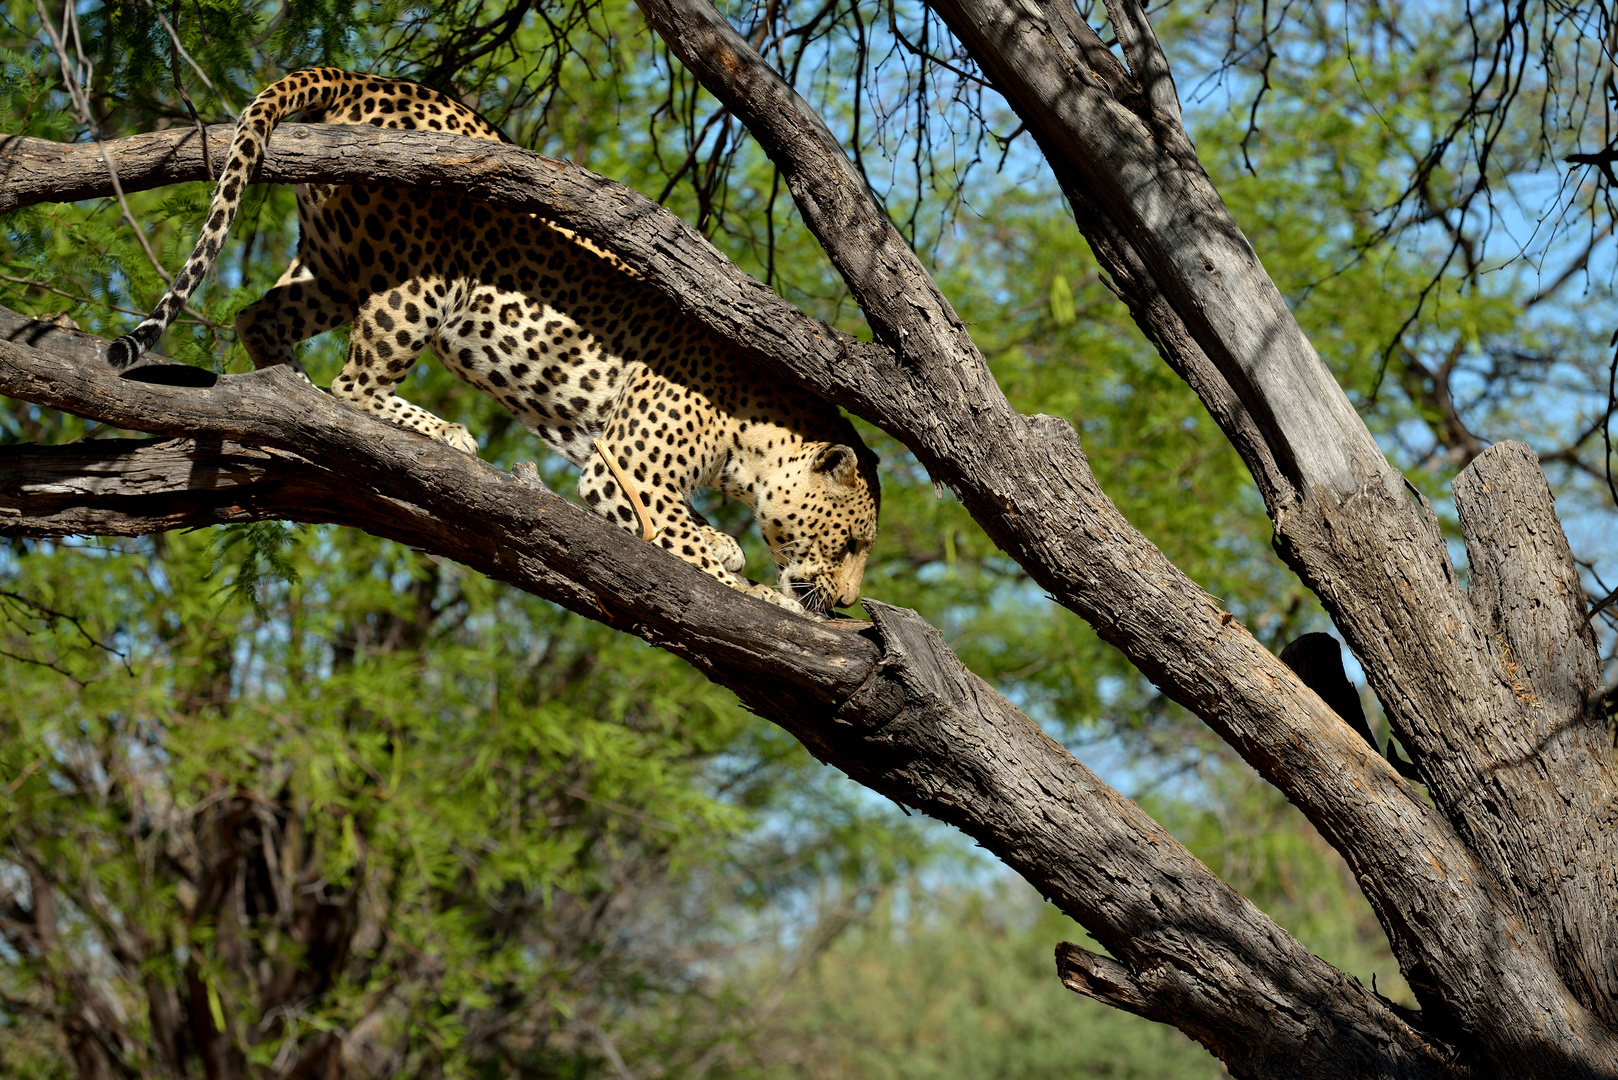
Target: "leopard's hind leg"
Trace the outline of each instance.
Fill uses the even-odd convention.
[[[333,396],[363,411],[475,455],[478,446],[464,425],[447,422],[428,411],[395,395],[394,391],[431,340],[439,319],[436,311],[418,302],[408,286],[372,294],[357,310],[350,330],[350,352],[345,366],[332,385]]]
[[[235,319],[239,338],[257,369],[285,363],[306,376],[292,349],[295,344],[349,321],[354,311],[354,298],[347,291],[315,273],[301,254],[296,257],[274,286],[258,300],[239,311]]]

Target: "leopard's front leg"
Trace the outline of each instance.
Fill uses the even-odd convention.
[[[802,605],[770,586],[751,581],[738,572],[744,565],[741,551],[734,539],[711,528],[691,507],[687,498],[696,481],[695,469],[669,474],[653,468],[651,461],[637,460],[632,451],[601,442],[605,455],[598,451],[582,468],[579,483],[580,496],[591,508],[631,532],[649,540],[732,588],[802,615]]]
[[[711,550],[727,570],[737,573],[744,572],[746,563],[746,557],[738,541],[730,535],[714,527],[697,515],[698,527],[700,533]]]

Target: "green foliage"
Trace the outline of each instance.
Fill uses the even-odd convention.
[[[214,535],[215,550],[213,565],[206,578],[217,579],[229,564],[235,568],[230,580],[224,587],[235,602],[249,604],[258,616],[265,617],[267,613],[259,597],[260,586],[278,581],[295,584],[301,579],[290,555],[302,527],[289,523],[269,521],[244,523],[221,526]]]
[[[107,1036],[100,1052],[151,1074],[215,1050],[255,1076],[325,1068],[341,1031],[354,1076],[875,1076],[1217,1075],[1211,1058],[1173,1033],[1075,999],[1052,978],[1051,945],[1082,932],[968,860],[957,842],[904,821],[665,654],[404,547],[345,530],[259,523],[131,542],[11,543],[0,568],[0,1072],[23,1077],[69,1076],[68,1048],[88,1045],[87,1002]],[[80,9],[101,136],[179,125],[218,121],[287,69],[324,62],[423,79],[462,94],[524,146],[573,159],[660,199],[797,306],[851,333],[866,329],[767,161],[645,34],[630,4],[529,4],[507,30],[505,3],[204,0],[167,9],[185,46],[218,90],[203,87],[146,4],[87,4]],[[1413,149],[1464,89],[1447,23],[1357,68],[1339,54],[1341,27],[1325,17],[1292,25],[1254,134],[1236,95],[1193,104],[1200,154],[1302,323],[1390,448],[1432,494],[1456,469],[1433,373],[1457,363],[1483,380],[1468,417],[1492,431],[1554,441],[1589,410],[1531,406],[1535,378],[1597,371],[1590,300],[1531,310],[1528,275],[1433,269],[1444,238],[1418,232],[1390,245],[1383,227]],[[981,163],[986,130],[1012,130],[993,102],[889,114],[834,94],[823,77],[865,54],[834,33],[784,56],[912,235],[1017,408],[1072,421],[1102,485],[1132,523],[1270,646],[1324,625],[1324,614],[1270,553],[1270,529],[1242,465],[1193,395],[1165,368],[1108,289],[1046,172],[1013,140],[1000,173]],[[1324,956],[1396,997],[1403,993],[1375,922],[1342,865],[1302,819],[1075,617],[1048,600],[897,442],[862,425],[883,459],[884,515],[866,592],[923,612],[972,666],[1079,752],[1093,751],[1208,863]],[[110,336],[125,331],[164,288],[114,199],[8,214],[0,250],[0,303]],[[265,186],[249,194],[218,268],[162,346],[173,358],[223,371],[246,370],[230,319],[279,275],[295,247],[293,193]],[[47,139],[86,139],[29,3],[0,1],[0,130]],[[485,457],[503,467],[535,455],[535,444],[505,412],[430,362],[400,389],[479,435]],[[210,192],[194,183],[127,197],[165,267],[187,254]],[[82,420],[11,402],[0,413],[0,441],[55,443],[117,434]],[[1163,37],[1207,71],[1222,10],[1163,13]],[[308,343],[301,358],[318,383],[331,380],[347,348],[340,331]],[[869,79],[906,101],[915,72],[891,67]],[[742,509],[710,501],[701,508],[721,527],[743,534]],[[762,542],[744,533],[752,574],[769,574]],[[1559,367],[1511,360],[1528,347],[1557,355]],[[570,491],[571,470],[543,460],[547,482]],[[1529,137],[1511,130],[1501,145],[1524,161]],[[1438,280],[1415,322],[1411,300]]]
[[[74,991],[71,958],[111,948],[120,968],[98,990],[126,1007],[146,995],[176,993],[218,1020],[233,1051],[262,1066],[321,1031],[376,1027],[376,1054],[403,1074],[466,1069],[504,1049],[555,1057],[548,1030],[639,995],[678,988],[692,977],[656,959],[680,937],[710,934],[723,899],[788,887],[759,821],[789,795],[809,808],[792,843],[802,866],[882,877],[897,874],[918,849],[899,834],[869,833],[870,808],[813,804],[801,751],[758,734],[730,698],[660,652],[387,542],[325,528],[273,556],[283,575],[252,604],[208,582],[218,554],[207,535],[172,535],[153,543],[13,547],[0,716],[7,857],[54,897],[63,937],[57,948],[0,969],[12,1023]],[[164,1040],[139,1011],[128,1017],[129,1062],[158,1069]],[[50,1075],[44,1063],[6,1048],[8,1075]],[[696,911],[680,892],[698,877],[721,889]],[[750,873],[714,879],[726,859],[741,859]],[[516,1028],[490,1042],[491,1009]]]
[[[1052,322],[1059,328],[1064,328],[1073,324],[1077,318],[1072,287],[1064,274],[1059,271],[1051,278],[1050,297],[1050,311]]]
[[[794,971],[795,956],[765,961],[746,974],[756,994],[774,1005],[712,1054],[712,1076],[742,1078],[867,1078],[871,1080],[944,1080],[959,1077],[992,1077],[1014,1080],[1091,1076],[1159,1080],[1224,1076],[1224,1071],[1206,1051],[1177,1032],[1073,995],[1054,978],[1053,944],[1074,939],[1094,948],[1080,927],[1044,904],[1020,881],[985,888],[936,892],[917,887],[880,896],[866,910],[819,928],[821,951],[803,972]]]

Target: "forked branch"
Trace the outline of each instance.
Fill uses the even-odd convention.
[[[210,387],[169,386],[115,379],[101,360],[105,342],[0,312],[0,392],[130,428],[174,434],[159,440],[94,440],[67,446],[0,449],[0,533],[31,535],[71,532],[118,535],[272,517],[352,525],[457,561],[679,654],[862,784],[964,829],[1125,957],[1158,1010],[1252,1076],[1282,1076],[1301,1059],[1322,1077],[1354,1076],[1353,1062],[1382,1059],[1398,1076],[1441,1076],[1441,1055],[1376,996],[1305,949],[1205,867],[1135,805],[1104,784],[951,654],[939,633],[912,613],[869,601],[875,625],[860,632],[805,620],[744,596],[536,484],[350,409],[281,369],[223,377]],[[1289,1019],[1278,1032],[1272,1023],[1278,1009]]]
[[[1484,1058],[1544,1076],[1618,1072],[1618,1034],[1604,1023],[1614,999],[1588,971],[1609,971],[1605,935],[1587,933],[1588,897],[1610,889],[1616,830],[1553,811],[1556,778],[1501,761],[1481,719],[1510,724],[1520,719],[1486,676],[1496,654],[1468,654],[1471,613],[1453,576],[1436,522],[1405,489],[1312,347],[1200,168],[1184,130],[1152,126],[1085,76],[1081,57],[1062,48],[1073,37],[1002,0],[942,0],[935,5],[1063,169],[1090,185],[1083,195],[1111,219],[1108,241],[1127,234],[1142,271],[1215,369],[1201,388],[1234,391],[1268,451],[1254,474],[1284,484],[1265,493],[1283,542],[1349,635],[1395,719],[1417,732],[1423,773],[1448,815],[1422,802],[1347,724],[1314,720],[1324,704],[1228,617],[1193,595],[1195,586],[1129,525],[1100,491],[1067,424],[1013,413],[947,301],[851,172],[841,148],[815,113],[706,0],[643,0],[642,10],[672,51],[751,131],[785,177],[804,218],[861,304],[877,339],[894,350],[892,430],[955,492],[988,534],[1059,601],[1085,617],[1169,695],[1193,710],[1306,813],[1355,871],[1424,1003]],[[1571,859],[1585,903],[1523,886],[1521,870],[1542,857],[1548,832],[1578,833]],[[1609,753],[1593,744],[1579,716],[1567,744],[1597,801],[1617,790]],[[1565,1058],[1522,1064],[1528,1045],[1554,1045]],[[1150,67],[1147,37],[1136,37],[1137,55]],[[1533,940],[1522,940],[1521,919],[1536,927]],[[1396,694],[1398,673],[1418,684]]]
[[[683,20],[664,36],[699,72],[776,158],[809,222],[855,291],[883,345],[852,344],[784,303],[651,202],[588,172],[503,146],[428,133],[282,127],[264,164],[261,179],[443,186],[540,214],[612,248],[697,320],[901,438],[1037,582],[1090,621],[1169,694],[1197,713],[1300,806],[1352,864],[1409,970],[1449,1025],[1523,1042],[1576,1030],[1604,1063],[1618,1054],[1566,996],[1543,951],[1514,937],[1512,913],[1455,829],[1289,671],[1125,521],[1098,486],[1067,423],[1013,412],[944,297],[877,209],[825,128],[706,5],[647,3],[651,17]],[[1055,899],[1167,1002],[1179,1023],[1248,1075],[1289,1075],[1307,1058],[1315,1075],[1352,1075],[1346,1063],[1385,1059],[1395,1075],[1431,1069],[1434,1047],[1349,979],[1305,953],[1144,819],[1098,808],[1114,797],[913,624],[876,606],[875,642],[780,615],[755,638],[737,596],[693,571],[647,569],[632,537],[450,450],[389,429],[386,462],[341,456],[353,482],[382,497],[367,528],[401,538],[426,531],[425,520],[489,520],[489,534],[435,550],[653,640],[685,657],[865,784],[962,827]],[[203,389],[140,389],[162,404],[105,418],[118,425],[230,439],[292,455],[347,436],[355,417],[315,432],[316,410],[302,403],[291,428],[243,430],[256,411],[295,388],[264,372]],[[0,205],[50,197],[50,184],[84,198],[106,170],[64,148],[10,142]],[[118,159],[126,187],[202,176],[202,154],[193,133],[141,138],[149,165]],[[76,411],[103,408],[135,385],[109,379],[68,399],[22,381],[6,392]],[[1273,1014],[1281,1007],[1308,1022],[1278,1035]],[[497,489],[552,508],[533,519]],[[6,350],[0,357],[12,375],[26,369],[25,354]],[[454,485],[436,489],[419,467],[429,464]],[[569,552],[580,555],[577,579],[557,571]],[[253,391],[252,411],[230,396]],[[1514,998],[1489,988],[1529,987]],[[186,402],[215,410],[190,416]],[[256,502],[265,515],[287,508]]]

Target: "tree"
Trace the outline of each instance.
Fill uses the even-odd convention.
[[[5,528],[14,533],[138,534],[209,522],[281,519],[349,524],[472,567],[677,654],[864,785],[966,831],[1089,929],[1111,957],[1064,945],[1057,966],[1070,989],[1187,1031],[1240,1075],[1611,1075],[1618,1070],[1618,1008],[1609,940],[1618,800],[1600,659],[1583,588],[1533,451],[1509,441],[1479,448],[1452,487],[1469,573],[1460,582],[1431,503],[1395,470],[1303,332],[1196,159],[1165,56],[1140,6],[1108,6],[1116,52],[1071,8],[946,0],[930,7],[1038,144],[1112,286],[1165,360],[1199,396],[1253,476],[1287,566],[1316,594],[1359,662],[1416,774],[1409,781],[1325,702],[1330,686],[1298,676],[1131,526],[1102,491],[1066,421],[1012,410],[963,324],[822,119],[729,23],[699,0],[648,0],[642,10],[667,47],[765,150],[874,331],[871,343],[833,332],[739,271],[672,215],[608,180],[519,150],[423,134],[283,127],[259,178],[459,186],[480,198],[536,212],[612,247],[688,313],[898,439],[1042,589],[1082,617],[1297,805],[1353,869],[1422,1008],[1404,1011],[1308,952],[966,668],[915,614],[868,601],[869,628],[810,623],[750,603],[543,490],[533,472],[508,473],[354,416],[278,371],[226,377],[199,389],[117,381],[99,367],[97,340],[19,318],[0,345],[0,391],[168,440],[11,451]],[[4,207],[113,193],[98,147],[12,142]],[[109,144],[124,190],[203,176],[227,134],[177,129]],[[1400,363],[1439,413],[1444,385]]]

